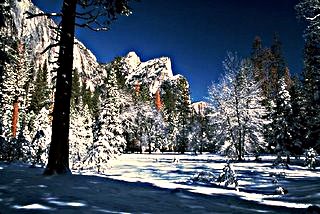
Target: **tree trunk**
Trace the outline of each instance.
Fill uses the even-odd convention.
[[[242,126],[240,120],[239,103],[239,97],[238,93],[235,94],[236,109],[236,113],[238,125],[238,133],[239,131],[238,138],[238,161],[242,161]],[[237,89],[235,89],[236,91],[237,92]]]
[[[157,111],[160,111],[162,107],[162,105],[160,93],[159,88],[156,92],[155,97],[155,103]]]
[[[149,149],[148,153],[151,154],[151,143],[149,139],[148,145]]]
[[[15,138],[16,138],[17,128],[18,119],[19,107],[18,101],[17,98],[14,102],[13,107],[12,124],[12,137]]]
[[[64,0],[62,10],[62,14],[60,42],[59,58],[58,59],[59,67],[57,71],[57,78],[55,96],[52,125],[52,135],[49,153],[48,163],[44,173],[46,175],[70,173],[69,164],[69,135],[70,105],[72,82],[73,58],[74,35],[75,29],[75,17],[77,0]]]

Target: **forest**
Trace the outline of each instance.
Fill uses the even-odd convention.
[[[57,183],[68,182],[67,188],[75,186],[72,192],[87,181],[90,188],[83,187],[80,194],[87,195],[93,185],[102,183],[99,188],[110,188],[110,179],[121,180],[113,189],[121,199],[128,197],[124,192],[129,188],[139,197],[149,190],[149,196],[157,197],[159,189],[150,191],[146,185],[138,186],[138,182],[148,182],[160,188],[169,188],[170,199],[177,202],[197,197],[201,202],[190,209],[200,209],[202,202],[207,205],[205,213],[215,208],[204,195],[192,195],[196,193],[213,195],[220,191],[223,198],[215,200],[221,212],[225,211],[222,206],[224,198],[241,205],[244,214],[253,209],[269,210],[276,212],[295,212],[299,208],[313,207],[319,197],[318,179],[319,175],[320,131],[320,3],[316,0],[302,0],[295,7],[297,18],[305,23],[304,40],[303,70],[292,74],[283,53],[281,35],[274,33],[272,44],[265,44],[259,36],[253,39],[249,56],[241,56],[234,52],[226,52],[226,56],[222,63],[224,72],[220,79],[209,86],[207,99],[196,102],[191,101],[192,92],[187,78],[179,74],[173,75],[171,59],[167,57],[156,58],[144,61],[133,51],[124,56],[116,56],[110,63],[99,63],[93,53],[75,38],[75,27],[83,27],[96,31],[107,30],[109,25],[120,16],[129,16],[132,12],[128,4],[133,1],[119,0],[100,1],[92,0],[65,0],[61,13],[44,13],[28,0],[0,0],[0,172],[7,171],[1,175],[0,207],[9,205],[13,209],[41,209],[55,211],[49,206],[64,206],[85,207],[85,212],[100,211],[96,206],[89,207],[83,200],[96,202],[92,195],[101,193],[89,193],[91,197],[72,203],[61,203],[57,198],[41,195],[38,199],[48,206],[26,207],[12,204],[16,199],[2,199],[2,195],[19,195],[19,187],[31,195],[28,185],[21,182],[24,178],[15,179],[13,184],[8,183],[16,174],[16,169],[26,175],[25,182],[41,182],[46,184],[36,184],[38,190]],[[53,177],[53,182],[38,177],[39,169],[45,175],[74,174],[75,183],[67,177]],[[144,207],[137,209],[117,208],[124,212],[145,211]],[[275,195],[287,195],[287,198],[269,199]],[[108,177],[107,182],[101,182],[99,175]],[[250,208],[247,201],[254,201],[254,208]],[[183,211],[172,207],[171,213]],[[279,202],[274,208],[273,200]],[[129,184],[120,183],[124,181],[133,182]],[[61,192],[63,188],[52,188]],[[152,206],[153,212],[160,211]],[[301,192],[310,194],[301,196]]]
[[[242,161],[246,155],[258,157],[262,154],[275,154],[278,158],[276,162],[290,164],[290,157],[310,156],[313,161],[310,167],[315,167],[316,163],[314,159],[319,149],[319,53],[318,34],[314,28],[318,24],[317,20],[309,17],[314,14],[312,3],[302,2],[296,6],[298,16],[306,21],[308,26],[305,31],[304,70],[292,76],[283,55],[280,36],[275,34],[271,46],[265,46],[257,35],[253,42],[250,56],[241,57],[234,53],[228,53],[223,63],[225,73],[218,83],[213,83],[208,92],[208,99],[203,102],[191,103],[189,85],[187,79],[180,75],[173,76],[160,70],[167,64],[158,59],[150,60],[144,68],[127,59],[134,58],[142,65],[139,58],[134,52],[125,57],[116,57],[112,63],[100,64],[94,68],[99,75],[99,80],[94,84],[85,79],[85,63],[81,62],[82,68],[74,68],[72,72],[72,84],[70,108],[70,117],[69,156],[71,169],[92,169],[102,173],[109,160],[124,152],[177,152],[182,154],[186,152],[201,153],[206,152],[223,154],[234,160]],[[12,14],[12,8],[17,7],[15,1],[5,1],[1,6],[1,47],[1,112],[1,160],[6,161],[22,160],[34,164],[46,164],[52,132],[51,127],[53,117],[54,101],[57,78],[57,68],[51,58],[42,56],[35,52],[32,40],[34,35],[28,35],[23,31],[30,31],[30,27],[23,23],[29,21]],[[44,28],[54,28],[49,25]]]

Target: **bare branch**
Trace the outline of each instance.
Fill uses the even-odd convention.
[[[42,54],[43,54],[50,49],[54,47],[60,46],[60,43],[53,43],[55,44],[51,44],[46,47],[41,53]]]
[[[94,12],[95,9],[93,9],[83,12],[76,12],[76,17],[81,18],[80,16],[84,16],[89,15],[93,12]]]
[[[306,19],[312,21],[318,18],[319,16],[320,18],[320,14],[318,14],[313,17],[305,17]]]
[[[28,11],[27,10],[24,14],[28,16],[25,18],[30,19],[37,17],[45,16],[50,18],[53,17],[62,17],[62,14],[60,13],[46,13],[42,12],[40,13],[34,14]]]
[[[99,32],[100,31],[106,31],[110,29],[109,27],[99,27],[97,28],[90,26],[91,25],[87,23],[81,24],[76,23],[75,25],[82,28],[87,28],[93,31]]]

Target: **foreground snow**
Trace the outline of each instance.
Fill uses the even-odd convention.
[[[262,158],[262,163],[257,163],[252,160],[241,163],[235,163],[231,165],[238,175],[239,185],[239,192],[232,187],[227,188],[215,182],[207,183],[197,183],[192,181],[192,176],[200,172],[209,172],[218,177],[226,163],[221,156],[213,155],[200,155],[196,156],[188,155],[123,155],[113,163],[113,166],[110,171],[109,177],[122,180],[134,182],[140,181],[154,184],[155,186],[174,189],[179,188],[187,190],[191,192],[217,196],[230,195],[241,198],[247,201],[251,201],[261,204],[291,208],[306,208],[315,204],[320,206],[320,181],[319,183],[320,174],[319,169],[312,171],[304,167],[293,165],[288,168],[280,167],[276,168],[272,167],[272,163],[275,157],[266,156]],[[282,195],[276,194],[275,191],[280,186],[288,190],[288,194]]]
[[[233,164],[234,168],[238,174],[239,184],[239,191],[212,183],[194,183],[191,178],[198,172],[209,171],[218,176],[225,163],[219,156],[203,155],[196,156],[186,155],[138,155],[123,155],[114,162],[109,174],[105,176],[85,175],[59,176],[45,177],[41,175],[43,168],[30,168],[26,165],[12,164],[0,164],[0,213],[51,213],[162,213],[278,213],[301,213],[310,205],[320,203],[320,194],[319,171],[308,171],[304,167],[292,166],[288,169],[275,169],[270,167],[270,162],[260,163],[248,162]],[[274,195],[275,188],[280,185],[288,190],[288,194],[282,195]],[[279,175],[277,184],[272,183],[273,175]],[[174,159],[178,160],[173,164]]]

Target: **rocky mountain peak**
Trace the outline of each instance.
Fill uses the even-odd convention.
[[[184,78],[180,75],[173,75],[171,59],[167,57],[162,57],[156,58],[143,62],[141,62],[140,58],[135,52],[131,51],[122,59],[122,72],[126,79],[126,83],[129,85],[135,85],[138,81],[138,83],[147,85],[151,94],[155,94],[155,93],[161,86],[164,81],[176,81],[180,78]]]

